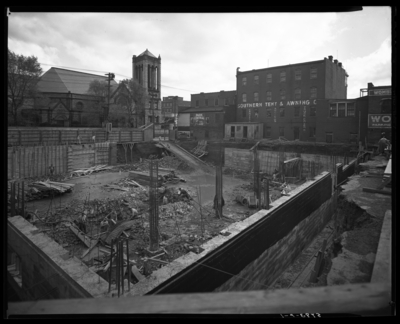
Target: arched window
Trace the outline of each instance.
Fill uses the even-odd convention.
[[[254,102],[258,102],[259,101],[259,97],[258,92],[255,92],[254,95]]]
[[[280,91],[280,98],[281,100],[285,100],[286,98],[286,91],[282,89]]]
[[[242,102],[245,103],[247,102],[247,95],[248,94],[244,93],[242,95]]]
[[[315,87],[311,87],[310,90],[310,98],[317,98],[317,88]]]
[[[260,76],[256,75],[254,77],[254,84],[259,84],[259,77]]]
[[[247,83],[247,79],[248,78],[244,77],[242,79],[242,84],[244,87]]]
[[[300,88],[296,88],[294,92],[294,99],[297,100],[301,99],[301,90]]]

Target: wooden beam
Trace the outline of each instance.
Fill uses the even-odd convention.
[[[99,298],[44,300],[8,303],[8,315],[77,314],[123,314],[163,313],[214,314],[253,313],[263,314],[318,313],[323,317],[327,313],[339,313],[391,315],[389,303],[392,299],[390,293],[392,285],[381,283],[366,283],[325,287],[290,289],[266,290],[235,292],[149,295],[120,298]]]
[[[387,195],[391,196],[392,194],[392,192],[390,191],[382,190],[371,188],[364,187],[363,190],[363,192],[375,193],[384,194],[382,195]]]

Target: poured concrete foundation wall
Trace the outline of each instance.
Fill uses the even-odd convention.
[[[85,265],[79,260],[46,235],[42,233],[34,226],[20,216],[15,216],[8,219],[8,235],[7,242],[9,247],[17,254],[21,261],[22,290],[25,292],[25,298],[33,300],[40,299],[59,299],[80,298],[101,297],[102,293],[108,290],[108,283]]]
[[[316,162],[316,170],[321,171],[327,171],[332,172],[336,163],[344,163],[344,157],[336,156],[299,153],[288,152],[268,151],[259,150],[258,154],[260,162],[260,170],[269,174],[273,173],[275,169],[279,170],[279,162],[297,157],[300,157],[303,161],[303,168],[302,172],[303,176],[307,176],[310,171],[307,162],[312,161]],[[225,166],[227,167],[249,171],[253,170],[253,152],[246,149],[225,148]]]
[[[246,266],[237,276],[233,277],[215,290],[216,292],[227,291],[240,291],[265,289],[275,281],[281,274],[312,241],[317,234],[324,228],[331,218],[336,208],[337,194],[335,193],[331,198],[324,203],[314,212],[295,226],[288,235],[278,241],[272,246],[266,250],[255,260]]]
[[[192,253],[174,261],[175,264],[181,264],[181,271],[175,272],[172,264],[161,269],[162,275],[170,273],[169,279],[163,281],[155,275],[141,285],[141,292],[148,294],[172,293],[209,292],[219,288],[231,280],[250,267],[263,282],[271,282],[278,272],[291,262],[311,238],[322,228],[322,224],[326,223],[334,211],[329,202],[332,197],[332,179],[330,173],[324,172],[313,180],[305,183],[292,191],[290,196],[281,198],[273,203],[270,210],[261,210],[243,221],[234,223],[225,229],[231,234],[227,236],[218,236],[202,245],[204,251],[199,255]],[[262,265],[265,269],[261,269],[253,264],[265,260],[266,256],[275,260],[275,265],[268,262]],[[295,251],[288,258],[284,249],[279,248],[288,243]],[[267,251],[271,248],[276,249],[274,254]],[[266,288],[259,285],[257,289]],[[285,244],[282,240],[287,240]],[[149,286],[154,288],[149,290]]]

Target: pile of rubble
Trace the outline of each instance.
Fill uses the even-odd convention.
[[[161,218],[165,218],[178,216],[182,216],[186,215],[192,211],[193,210],[193,206],[189,203],[179,201],[177,202],[171,203],[164,205],[160,206],[160,210],[159,208]]]
[[[190,170],[191,167],[187,165],[188,164],[175,157],[171,156],[165,156],[165,157],[158,159],[158,167],[161,168],[177,170]],[[118,166],[113,169],[113,171],[150,171],[150,159],[141,159],[140,161]]]

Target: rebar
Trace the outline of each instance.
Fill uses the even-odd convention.
[[[118,298],[120,295],[120,260],[119,255],[120,251],[119,250],[119,245],[117,240],[116,245],[116,283],[118,291]]]
[[[122,290],[122,294],[124,294],[124,267],[123,250],[123,242],[121,239],[120,244],[120,250],[121,266],[121,282]]]
[[[115,240],[111,239],[111,254],[109,270],[109,288],[108,292],[112,291],[111,290],[111,281],[112,275],[111,277],[112,272],[112,268],[113,254],[113,245],[114,241]]]
[[[130,291],[130,277],[131,271],[129,257],[129,253],[128,240],[126,240],[126,248],[127,260],[127,264],[128,280],[128,291]]]
[[[159,249],[159,241],[158,222],[159,218],[158,187],[158,160],[150,160],[150,192],[149,207],[150,211],[149,215],[150,233],[150,251],[155,251]]]

